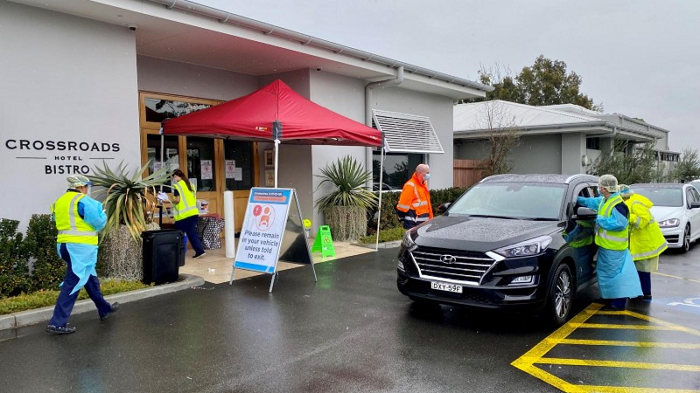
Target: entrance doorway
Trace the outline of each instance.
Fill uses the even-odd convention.
[[[234,191],[235,231],[239,232],[242,227],[246,207],[251,188],[259,185],[259,163],[257,142],[224,140],[198,137],[164,136],[164,162],[160,163],[161,137],[159,133],[161,121],[179,116],[220,104],[222,101],[147,92],[140,92],[139,97],[141,140],[141,158],[143,166],[150,161],[148,173],[152,173],[165,165],[171,171],[178,168],[187,174],[190,180],[197,188],[197,199],[209,201],[209,214],[216,214],[223,218],[223,191]],[[164,216],[163,223],[172,223],[172,219]]]

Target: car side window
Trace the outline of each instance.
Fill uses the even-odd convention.
[[[686,204],[687,208],[690,208],[692,203],[696,202],[695,201],[694,195],[692,194],[692,190],[689,188],[687,188],[686,191]]]
[[[597,185],[590,185],[589,190],[591,191],[589,191],[591,195],[589,196],[594,197],[598,197],[599,195],[599,193]]]
[[[690,191],[693,196],[693,202],[695,203],[699,203],[700,201],[700,195],[695,188],[689,188]]]

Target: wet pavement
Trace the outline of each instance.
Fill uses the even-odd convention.
[[[20,338],[0,342],[0,391],[15,392],[353,392],[488,392],[627,391],[636,386],[638,392],[678,389],[700,391],[700,309],[700,247],[686,255],[663,255],[659,274],[653,275],[653,303],[630,302],[628,314],[600,312],[590,301],[596,297],[595,288],[586,291],[577,302],[573,321],[557,330],[534,316],[485,312],[446,306],[418,307],[397,291],[395,281],[396,249],[315,265],[319,281],[315,284],[309,266],[281,272],[272,294],[268,294],[269,276],[198,288],[124,305],[120,312],[103,323],[93,314],[77,315],[70,320],[79,330],[70,336],[49,336],[40,325],[19,331]]]

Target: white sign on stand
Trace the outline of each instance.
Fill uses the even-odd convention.
[[[295,190],[291,189],[267,188],[252,188],[251,190],[239,241],[230,282],[232,284],[236,269],[244,269],[273,275],[270,287],[271,293],[277,273],[277,263],[280,258],[280,250],[286,250],[283,254],[286,262],[305,264],[311,264],[314,275],[316,277],[306,235],[303,226],[301,211]],[[290,213],[290,206],[294,203],[296,208],[292,217]]]

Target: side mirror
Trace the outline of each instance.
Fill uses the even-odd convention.
[[[591,220],[596,218],[597,216],[597,212],[591,209],[584,207],[579,207],[576,212],[576,213],[572,219],[577,220]]]
[[[696,209],[700,208],[700,202],[695,202],[691,203],[690,209]]]
[[[449,202],[445,202],[447,203],[440,204],[437,208],[438,213],[442,214],[446,212],[451,205],[453,203]]]

